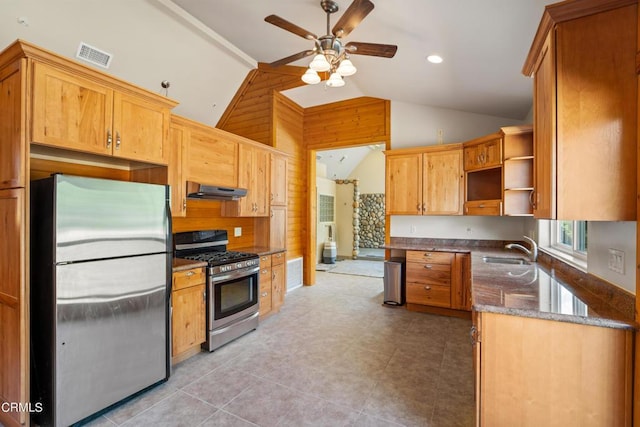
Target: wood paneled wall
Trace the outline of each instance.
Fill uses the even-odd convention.
[[[273,145],[274,128],[273,123],[273,93],[305,85],[301,80],[302,75],[307,70],[303,67],[285,66],[274,68],[260,62],[257,69],[250,71],[238,91],[221,117],[216,127],[268,145]]]
[[[209,200],[187,199],[187,209],[185,217],[173,217],[173,222],[172,227],[174,233],[194,230],[217,229],[223,229],[227,231],[229,240],[228,249],[234,249],[245,247],[254,246],[256,223],[261,219],[247,218],[223,217],[221,211],[223,202],[215,200]],[[234,237],[234,227],[242,227],[242,236],[238,237]]]
[[[274,132],[273,141],[274,147],[289,154],[287,175],[288,179],[287,186],[288,205],[287,210],[287,255],[289,259],[305,256],[305,237],[308,233],[307,226],[307,209],[306,205],[307,179],[305,160],[306,152],[303,139],[303,123],[304,109],[286,97],[276,92],[273,97],[273,120]]]
[[[324,149],[331,149],[375,143],[381,143],[390,141],[390,101],[377,98],[361,97],[348,100],[307,108],[304,113],[304,139],[307,149],[313,150]]]
[[[315,238],[316,207],[315,202],[315,151],[319,150],[382,143],[390,149],[390,101],[375,98],[363,97],[304,109],[278,92],[304,85],[300,78],[307,68],[289,66],[273,68],[261,63],[258,68],[250,72],[218,123],[216,127],[274,147],[290,155],[288,166],[288,185],[287,244],[288,258],[304,256],[304,284],[314,284],[315,277],[316,246],[310,237]],[[182,224],[182,219],[177,219],[174,229]],[[256,239],[261,239],[256,230]]]

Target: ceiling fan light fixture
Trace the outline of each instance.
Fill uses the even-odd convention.
[[[331,66],[327,59],[326,58],[323,54],[317,54],[313,59],[309,65],[309,68],[316,72],[322,72],[330,70]]]
[[[304,83],[309,84],[315,84],[320,83],[321,79],[317,72],[310,68],[308,68],[301,78]]]
[[[356,73],[357,69],[349,59],[344,59],[340,64],[337,69],[337,73],[344,77],[346,76],[350,76]]]
[[[327,79],[326,85],[329,87],[341,87],[345,85],[345,83],[341,75],[337,72],[333,72],[328,80]]]

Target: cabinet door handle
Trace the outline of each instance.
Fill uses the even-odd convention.
[[[274,199],[274,195],[272,192],[270,195],[270,200],[273,201]]]
[[[107,130],[107,141],[106,148],[110,149],[113,141],[112,135],[110,130]]]
[[[421,212],[421,205],[419,202],[417,205],[417,211],[420,212]]]
[[[426,205],[424,202],[422,205],[422,212],[424,213],[426,210]]]
[[[426,291],[430,291],[431,289],[431,287],[429,286],[424,286],[424,288]]]
[[[186,211],[187,205],[186,198],[183,198],[182,209],[184,211]]]
[[[120,150],[121,140],[120,136],[119,131],[116,131],[116,144],[115,146],[116,150]]]
[[[206,291],[203,291],[203,301],[207,302],[206,301]]]
[[[471,327],[470,332],[470,339],[472,346],[475,346],[477,344],[478,340],[478,331],[476,326],[475,325]]]
[[[535,190],[531,190],[530,194],[529,195],[529,202],[532,208],[534,209],[536,208],[536,204],[534,200],[535,200],[534,197]]]
[[[271,211],[270,217],[273,218],[274,214],[273,208]]]

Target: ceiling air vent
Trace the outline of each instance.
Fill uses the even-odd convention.
[[[113,56],[106,52],[89,45],[81,41],[77,52],[76,57],[82,59],[100,67],[107,68],[109,67]]]

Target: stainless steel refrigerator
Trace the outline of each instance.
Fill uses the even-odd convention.
[[[91,416],[133,394],[168,378],[170,370],[169,343],[169,304],[172,252],[168,186],[69,176],[57,174],[31,183],[31,288],[31,403],[42,402],[43,412],[34,415],[34,421],[42,425],[67,426]]]

